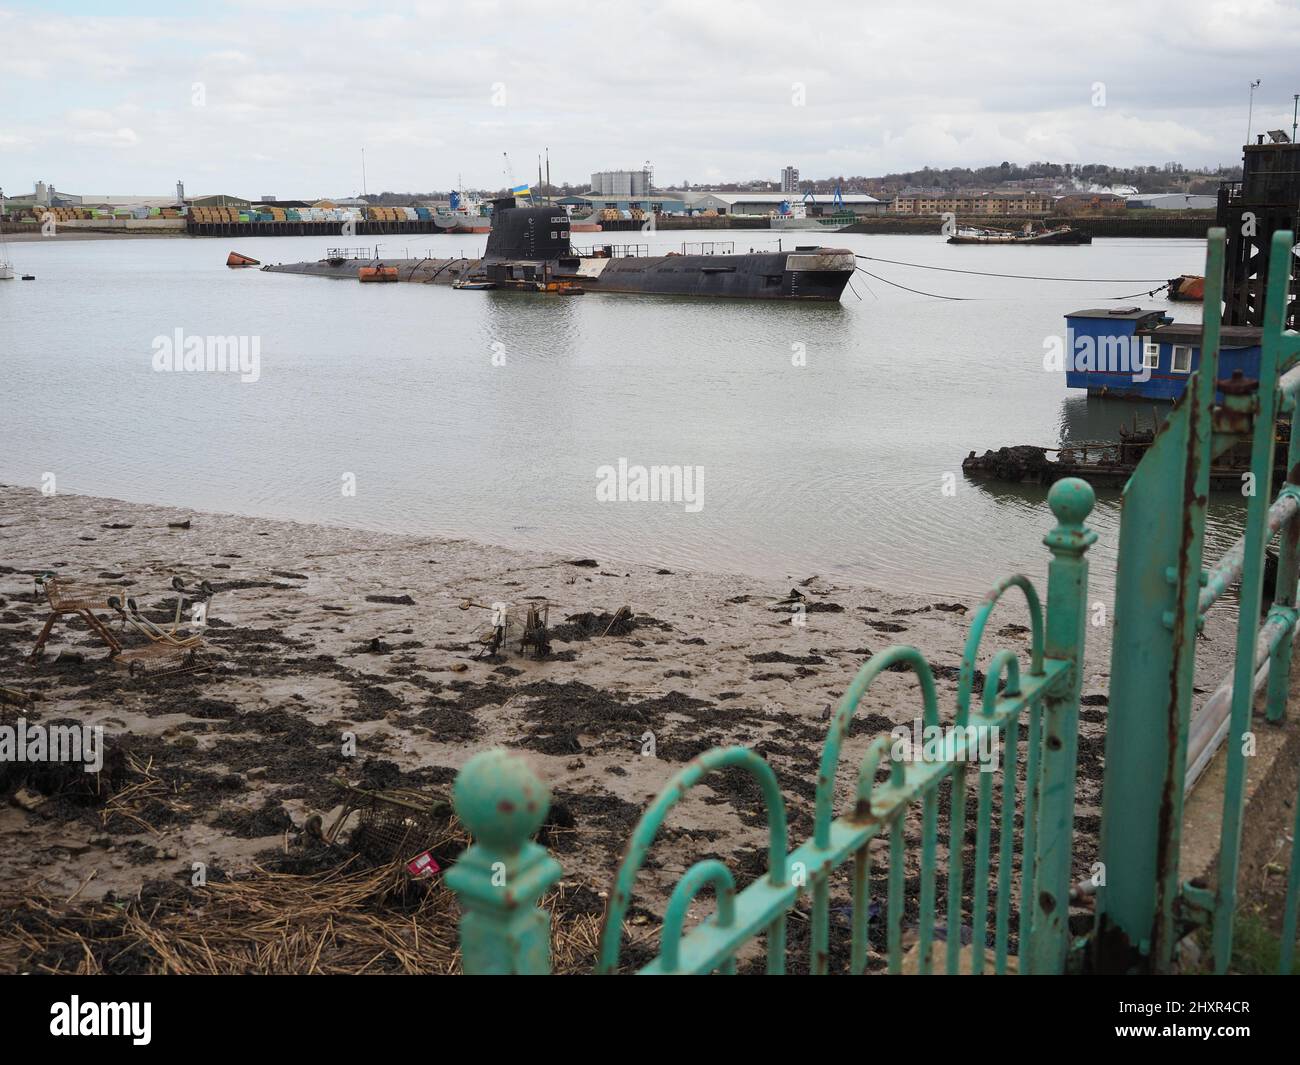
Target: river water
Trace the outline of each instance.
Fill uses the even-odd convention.
[[[319,258],[338,238],[63,240],[13,244],[13,259],[37,281],[0,283],[0,343],[5,369],[0,410],[0,481],[39,487],[50,473],[58,490],[211,510],[443,536],[658,565],[801,579],[814,573],[895,590],[971,598],[1007,572],[1045,573],[1045,489],[969,484],[959,471],[968,450],[1111,437],[1119,423],[1153,416],[1145,404],[1085,399],[1043,368],[1044,338],[1061,333],[1066,311],[1125,302],[1167,308],[1180,320],[1199,318],[1200,305],[1170,305],[1160,296],[1113,301],[1185,272],[1203,273],[1202,241],[1098,239],[1091,247],[948,247],[939,236],[830,235],[821,241],[877,258],[988,271],[1106,280],[1066,283],[1000,279],[865,262],[870,271],[904,286],[966,300],[919,296],[859,274],[838,306],[620,296],[555,297],[406,285],[370,285],[225,268],[231,248],[271,263]],[[256,382],[232,374],[157,372],[155,337],[241,335],[260,355]],[[704,469],[696,502],[601,501],[601,467],[673,465]],[[1108,589],[1118,537],[1118,492],[1099,492],[1094,593]],[[440,235],[384,238],[384,255],[477,255],[485,237]],[[680,249],[681,239],[735,240],[739,249],[774,247],[777,233],[609,234],[608,241],[647,240],[656,250]],[[1214,504],[1208,558],[1237,535],[1239,505],[1229,498]],[[809,237],[783,233],[785,248]]]

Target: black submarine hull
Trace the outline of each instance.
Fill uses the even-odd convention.
[[[517,207],[514,198],[497,200],[485,255],[479,259],[368,259],[339,256],[314,262],[263,266],[263,271],[360,280],[361,268],[395,267],[397,281],[450,285],[461,282],[481,287],[530,291],[600,293],[818,302],[838,302],[856,267],[854,253],[842,248],[798,247],[791,251],[712,255],[675,253],[659,256],[576,255],[570,244],[568,217],[562,209],[551,207]]]

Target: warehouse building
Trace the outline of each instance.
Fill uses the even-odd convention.
[[[829,216],[841,211],[848,211],[859,217],[886,213],[889,204],[867,194],[842,194],[838,203],[833,194],[812,194],[805,198],[773,192],[754,193],[693,192],[686,195],[687,205],[694,214],[712,210],[718,213],[742,216],[767,216],[779,213],[783,204],[803,203],[808,214]]]
[[[1141,194],[1127,198],[1127,209],[1190,210],[1212,210],[1217,208],[1217,197],[1213,195],[1200,195],[1176,193],[1168,194]]]
[[[983,216],[1010,215],[1046,215],[1052,212],[1054,202],[1051,196],[1026,191],[945,193],[938,195],[898,195],[891,207],[892,213],[912,215],[937,215],[948,213]]]

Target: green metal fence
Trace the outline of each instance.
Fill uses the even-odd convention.
[[[670,810],[711,773],[734,767],[753,776],[765,800],[769,842],[768,872],[738,893],[732,871],[716,860],[701,861],[686,871],[669,897],[657,956],[642,973],[734,972],[737,955],[753,940],[764,937],[769,974],[786,971],[786,917],[801,895],[811,896],[811,972],[828,971],[830,883],[836,869],[847,868],[851,883],[851,972],[865,972],[872,907],[870,842],[878,836],[888,839],[888,885],[882,936],[891,973],[903,969],[905,827],[909,811],[919,809],[921,823],[917,969],[929,973],[935,966],[937,880],[944,875],[948,887],[942,968],[954,973],[962,961],[960,929],[965,920],[972,929],[969,970],[1006,972],[1013,919],[1019,936],[1019,971],[1060,971],[1069,948],[1068,912],[1080,661],[1085,633],[1086,551],[1096,536],[1082,524],[1095,500],[1088,484],[1072,479],[1055,484],[1049,498],[1058,523],[1044,539],[1051,552],[1046,613],[1030,580],[1016,574],[993,588],[974,614],[962,660],[957,705],[946,730],[916,751],[898,751],[886,736],[873,740],[858,770],[854,801],[839,817],[832,806],[841,748],[859,702],[882,671],[906,669],[916,676],[920,722],[928,729],[942,726],[932,670],[918,649],[897,645],[875,655],[861,668],[832,715],[817,777],[813,837],[789,852],[785,806],[775,773],[759,755],[741,747],[713,749],[688,764],[668,784],[637,825],[609,898],[597,971],[617,970],[623,925],[642,864]],[[546,817],[548,792],[518,755],[490,750],[466,764],[454,787],[456,810],[476,841],[447,875],[463,904],[462,939],[466,972],[547,972],[548,919],[536,902],[560,875],[559,866],[530,839]],[[1014,590],[1028,613],[1031,648],[1027,664],[1005,649],[991,655],[977,706],[973,706],[979,654],[989,618],[1004,594]],[[718,899],[714,915],[683,935],[687,908],[705,888]],[[976,796],[975,845],[966,855],[966,795],[973,782]],[[939,838],[939,798],[942,785],[951,789],[948,839]],[[877,782],[877,771],[890,751],[909,755],[890,759],[888,781]],[[972,866],[971,905],[963,907],[967,866]],[[1018,807],[1024,836],[1017,849],[1013,824]],[[996,860],[990,844],[994,823],[1001,825]],[[993,773],[986,755],[996,748],[1000,769]]]
[[[1300,335],[1285,329],[1293,233],[1273,234],[1258,380],[1218,379],[1225,232],[1211,229],[1208,244],[1201,362],[1179,403],[1125,489],[1114,615],[1101,846],[1105,883],[1098,891],[1093,965],[1110,970],[1169,970],[1178,941],[1199,923],[1212,926],[1214,968],[1223,973],[1230,962],[1237,897],[1247,741],[1258,678],[1267,680],[1267,720],[1278,723],[1285,715],[1295,625],[1300,493],[1300,433],[1291,432],[1284,482],[1275,498],[1272,483],[1278,418],[1295,410],[1300,383]],[[1179,882],[1184,802],[1189,787],[1220,743],[1225,743],[1226,779],[1216,887]],[[1243,442],[1251,447],[1250,475],[1243,477],[1246,516],[1244,536],[1212,566],[1202,565],[1210,464]],[[1237,633],[1233,671],[1192,721],[1195,643],[1206,613],[1239,581]],[[1293,845],[1282,949],[1282,969],[1289,972],[1294,938],[1299,848]],[[1274,539],[1280,539],[1275,599],[1262,623],[1265,551]]]
[[[1199,926],[1212,925],[1216,968],[1225,969],[1231,951],[1244,776],[1244,745],[1257,669],[1268,666],[1268,719],[1278,721],[1285,712],[1300,546],[1300,438],[1291,437],[1287,482],[1271,504],[1273,436],[1278,413],[1294,410],[1300,382],[1300,336],[1284,330],[1291,235],[1275,237],[1260,381],[1217,382],[1224,239],[1219,229],[1209,239],[1202,366],[1125,490],[1115,608],[1096,927],[1092,935],[1075,943],[1069,925],[1079,696],[1085,632],[1091,487],[1076,478],[1056,483],[1048,496],[1057,524],[1043,539],[1051,554],[1045,611],[1031,581],[1017,574],[996,585],[972,616],[952,718],[942,722],[932,671],[919,650],[897,645],[870,657],[833,712],[816,783],[812,836],[790,851],[784,800],[772,767],[741,746],[712,749],[677,772],[637,824],[609,896],[597,971],[615,972],[639,871],[672,809],[708,775],[733,768],[754,777],[767,809],[768,871],[738,892],[733,872],[716,859],[697,862],[682,875],[668,899],[656,957],[638,971],[655,974],[735,973],[738,956],[762,944],[769,974],[785,972],[787,918],[802,896],[811,898],[809,971],[829,971],[831,878],[843,870],[850,884],[850,972],[865,972],[873,933],[891,973],[903,971],[908,816],[920,822],[915,970],[1059,973],[1071,969],[1137,971],[1170,969],[1178,940]],[[497,750],[471,758],[454,784],[455,808],[476,841],[446,876],[462,903],[461,939],[466,973],[548,973],[550,920],[537,901],[561,876],[560,866],[531,839],[546,817],[550,795],[519,755]],[[835,815],[836,774],[855,709],[874,681],[886,669],[914,674],[922,726],[943,729],[942,742],[909,752],[887,737],[875,738],[858,768],[852,805]],[[1225,733],[1230,740],[1218,888],[1178,883],[1183,801],[1190,780]],[[1252,443],[1254,483],[1242,542],[1209,570],[1201,567],[1210,462],[1244,439]],[[1230,689],[1221,689],[1191,723],[1194,640],[1204,614],[1239,577],[1241,585],[1236,664]],[[1028,663],[1003,648],[990,654],[976,707],[977,668],[990,613],[1012,588],[1025,603],[1031,630]],[[1280,533],[1282,546],[1275,602],[1260,625],[1264,548]],[[1293,845],[1282,966],[1289,971],[1295,934],[1300,848]],[[872,840],[887,840],[884,906],[872,900]],[[717,898],[714,914],[684,932],[688,908],[707,889]],[[946,885],[941,957],[936,961],[939,883]],[[965,847],[967,794],[974,787],[974,846]],[[1001,755],[997,773],[980,760],[992,739]],[[948,837],[941,839],[939,805],[947,789]],[[960,929],[968,921],[972,949],[963,956]],[[1216,725],[1217,706],[1231,707],[1226,723]],[[1015,813],[1024,827],[1017,847]]]

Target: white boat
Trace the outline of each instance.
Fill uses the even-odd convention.
[[[838,219],[808,215],[804,202],[792,204],[783,201],[782,209],[772,213],[769,222],[769,228],[775,230],[818,231],[836,231],[848,224]]]
[[[482,201],[477,195],[453,191],[448,209],[439,209],[433,219],[436,226],[449,232],[474,233],[486,233],[490,231],[490,220],[481,213]]]

